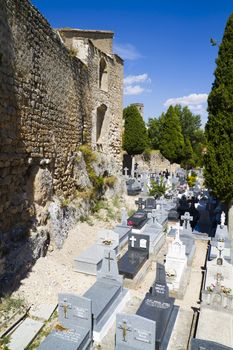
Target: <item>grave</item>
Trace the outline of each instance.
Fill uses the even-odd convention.
[[[130,179],[126,181],[127,193],[129,195],[133,196],[138,195],[141,191],[141,185],[138,180],[134,179]]]
[[[118,262],[119,272],[120,274],[124,276],[124,278],[133,279],[137,274],[146,261],[149,257],[149,241],[150,239],[148,235],[136,234],[131,233],[128,238],[128,249],[126,253],[122,256]]]
[[[41,344],[38,349],[41,350],[57,350],[61,349],[72,350],[87,350],[91,349],[92,345],[92,305],[90,300],[75,294],[67,293],[63,293],[58,295],[58,320],[59,324],[55,328],[47,337]]]
[[[222,252],[222,256],[229,262],[231,262],[231,244],[229,239],[227,225],[225,225],[225,214],[226,213],[222,212],[221,217],[221,222],[217,227],[215,235],[216,236],[212,238],[210,244],[211,244],[210,248],[209,257],[210,261],[218,256],[218,248],[219,242],[224,242],[224,248]]]
[[[148,221],[149,220],[147,214],[147,213],[142,210],[141,211],[137,210],[133,215],[128,218],[127,222],[128,226],[132,227],[132,232],[135,233],[140,233],[145,229],[145,225]]]
[[[196,333],[196,338],[199,339],[219,343],[227,347],[232,347],[233,341],[233,296],[230,292],[225,286],[225,281],[223,276],[220,271],[215,277],[214,285],[210,288],[206,289],[202,291],[201,300],[200,311]]]
[[[156,202],[155,198],[151,197],[149,197],[145,199],[144,204],[144,208],[143,210],[150,213],[150,211],[151,213],[153,209],[156,209]]]
[[[105,336],[107,332],[114,322],[116,313],[121,311],[128,299],[129,293],[127,289],[123,288],[123,277],[119,275],[115,252],[107,248],[104,252],[104,256],[101,269],[97,273],[97,279],[94,285],[90,289],[85,292],[84,297],[92,301],[93,325],[93,337],[95,341],[100,341]]]
[[[168,231],[171,229],[176,227],[177,223],[181,222],[180,221],[179,216],[179,214],[176,208],[173,208],[168,211],[168,217],[167,221],[168,219],[167,227]]]
[[[78,257],[74,259],[74,267],[75,271],[87,274],[96,275],[98,270],[101,268],[104,251],[107,248],[115,250],[118,254],[119,238],[119,233],[111,230],[103,230],[98,234],[98,238],[95,244],[91,246],[85,251],[78,256]]]
[[[156,279],[149,293],[146,293],[145,297],[136,313],[138,315],[147,319],[149,319],[155,322],[156,330],[156,341],[155,350],[167,349],[172,332],[177,316],[179,308],[178,306],[174,305],[175,299],[169,296],[169,289],[166,282],[166,275],[164,265],[157,263],[156,274]]]
[[[152,208],[152,213],[148,213],[149,222],[147,223],[145,228],[143,232],[143,234],[148,235],[150,238],[150,254],[156,255],[165,242],[165,234],[163,230],[163,226],[157,221],[157,217],[156,210]]]
[[[172,243],[169,245],[168,252],[166,256],[166,260],[165,267],[168,285],[169,289],[172,290],[179,290],[180,287],[184,276],[185,271],[187,267],[187,257],[185,253],[185,246],[180,239],[179,233],[179,229],[177,229],[176,236]]]
[[[155,322],[136,315],[118,314],[116,318],[116,345],[115,350],[155,350],[155,337],[156,327]]]
[[[220,241],[218,243],[218,257],[212,260],[207,262],[206,272],[205,277],[205,289],[208,290],[212,290],[214,287],[217,276],[221,276],[221,280],[224,281],[224,287],[225,291],[229,291],[228,295],[229,294],[233,294],[233,265],[228,262],[222,257],[222,253],[224,250],[224,242]]]
[[[121,223],[117,225],[116,226],[113,230],[113,231],[117,233],[119,237],[119,249],[123,247],[128,241],[128,235],[131,231],[132,227],[127,225],[128,215],[126,209],[127,208],[122,208],[121,211]]]

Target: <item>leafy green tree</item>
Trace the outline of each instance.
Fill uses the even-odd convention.
[[[159,149],[160,131],[160,120],[156,118],[149,118],[147,125],[148,127],[148,136],[151,144],[151,148],[154,149]]]
[[[183,160],[181,164],[183,168],[190,169],[195,166],[194,155],[193,149],[189,138],[186,138],[184,141],[184,145]]]
[[[212,90],[208,98],[208,120],[206,126],[207,150],[205,158],[205,177],[206,183],[217,197],[229,205],[230,210],[228,219],[229,229],[232,236],[233,222],[233,207],[232,205],[233,197],[233,115],[233,13],[228,19],[222,41],[219,47],[218,57],[216,61],[217,65],[215,72],[215,80],[212,87]]]
[[[174,162],[180,162],[183,156],[184,140],[183,136],[180,122],[179,117],[174,107],[170,106],[165,114],[164,114],[161,127],[160,140],[160,150],[163,156],[173,163]]]
[[[147,131],[144,120],[138,110],[135,106],[132,105],[125,108],[123,112],[123,117],[125,121],[125,127],[123,137],[123,148],[128,154],[132,155],[141,154],[145,150],[148,145],[148,138]]]
[[[174,107],[176,111],[179,116],[182,129],[183,137],[186,138],[184,139],[189,138],[191,142],[193,141],[195,132],[200,129],[201,125],[201,119],[200,115],[194,115],[187,106],[181,107],[181,105],[176,105]]]

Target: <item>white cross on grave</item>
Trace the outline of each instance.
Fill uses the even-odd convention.
[[[135,242],[138,240],[134,237],[136,236],[132,236],[130,239],[131,243],[131,247],[134,247],[134,242]]]
[[[128,174],[128,168],[126,166],[124,169],[124,176],[127,176]]]
[[[183,220],[183,224],[185,229],[187,229],[189,224],[190,224],[190,221],[193,221],[193,217],[192,215],[191,217],[189,212],[185,212],[185,214],[181,216],[181,220]]]

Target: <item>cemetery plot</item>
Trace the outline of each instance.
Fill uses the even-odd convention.
[[[104,230],[99,233],[99,237],[96,243],[88,248],[88,249],[79,255],[74,261],[75,271],[87,274],[96,275],[102,266],[102,262],[104,251],[107,248],[114,249],[118,253],[119,239],[119,233],[115,232],[111,230]]]
[[[163,226],[157,221],[157,217],[156,210],[152,208],[152,212],[148,214],[149,221],[145,228],[145,229],[142,234],[148,235],[150,238],[150,243],[149,250],[151,254],[157,254],[160,249],[164,243],[165,241],[165,234],[163,230]]]
[[[84,294],[84,297],[89,299],[92,303],[93,323],[93,334],[94,340],[99,341],[101,340],[103,336],[107,333],[108,329],[113,323],[116,312],[120,312],[122,308],[127,300],[128,296],[128,290],[123,288],[123,278],[119,275],[115,252],[111,250],[105,250],[101,270],[97,272],[97,280],[93,286]]]
[[[59,323],[56,327],[42,343],[38,349],[41,350],[65,350],[63,349],[72,350],[90,350],[92,346],[92,305],[91,300],[81,296],[69,293],[64,293],[59,295],[58,309],[59,315],[58,321]]]
[[[156,325],[156,344],[155,349],[158,350],[162,349],[166,349],[175,323],[179,308],[175,304],[174,306],[175,299],[169,296],[169,290],[166,281],[166,276],[165,269],[163,265],[157,263],[156,279],[152,287],[150,292],[145,295],[145,297],[136,313],[138,315],[147,319],[154,321]]]
[[[231,347],[225,346],[221,344],[211,341],[199,339],[193,338],[191,344],[191,350],[232,350],[233,348]]]
[[[222,246],[223,243],[223,248],[221,254],[228,262],[231,262],[231,241],[230,243],[228,232],[227,225],[225,225],[225,216],[224,212],[222,212],[221,217],[221,224],[217,226],[217,231],[216,229],[215,237],[212,238],[210,244],[209,259],[211,260],[217,257],[219,252],[219,241]]]
[[[133,214],[133,215],[129,217],[127,222],[129,227],[130,225],[132,228],[132,232],[136,232],[140,233],[145,227],[145,225],[148,221],[147,213],[143,211],[138,211]]]
[[[128,240],[128,251],[121,258],[118,262],[119,272],[122,275],[126,278],[131,279],[133,279],[137,274],[143,265],[149,257],[149,240],[150,240],[148,235],[134,234],[130,234]]]
[[[115,232],[119,235],[119,248],[123,247],[127,242],[128,240],[128,234],[129,234],[131,230],[131,226],[128,226],[127,222],[128,216],[127,212],[125,208],[122,208],[121,213],[121,224],[117,225],[116,226],[113,230]]]
[[[116,320],[116,345],[115,350],[155,350],[155,338],[156,326],[154,321],[146,319],[142,317],[135,315],[118,314]]]

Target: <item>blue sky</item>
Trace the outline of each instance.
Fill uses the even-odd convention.
[[[125,60],[124,69],[125,85],[124,106],[136,102],[144,103],[144,118],[147,122],[149,117],[157,117],[166,109],[169,104],[181,103],[183,105],[188,105],[193,112],[202,115],[203,125],[207,119],[206,106],[206,100],[214,79],[215,60],[219,49],[210,45],[211,36],[221,43],[222,37],[227,19],[233,11],[233,0],[95,0],[80,1],[76,0],[32,0],[32,2],[40,11],[54,28],[69,27],[84,29],[94,29],[111,30],[115,33],[114,40],[114,51],[120,55]]]

